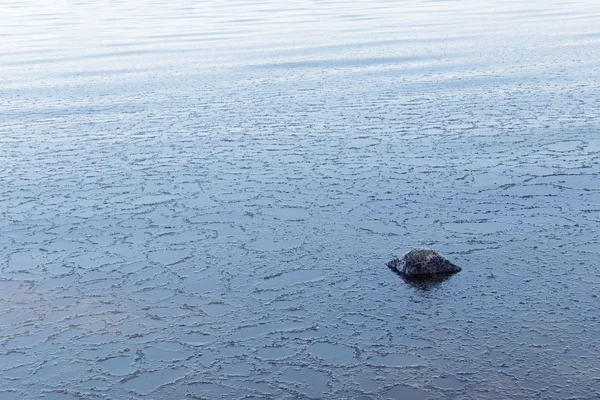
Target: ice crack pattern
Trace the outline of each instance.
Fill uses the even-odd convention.
[[[192,2],[178,0],[167,2],[81,2],[77,7],[55,2],[6,2],[0,5],[0,178],[0,399],[449,399],[598,398],[600,391],[598,307],[600,303],[600,207],[599,74],[600,8],[593,2],[510,2],[408,1]],[[392,273],[384,262],[415,247],[436,248],[464,269],[447,281],[411,286]]]

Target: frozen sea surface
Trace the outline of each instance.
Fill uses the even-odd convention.
[[[0,399],[195,399],[270,398],[293,399],[592,399],[600,396],[600,4],[596,1],[204,1],[82,1],[78,3],[59,1],[3,1],[0,14]],[[444,283],[411,286],[392,273],[383,263],[415,246],[434,247],[464,268]]]

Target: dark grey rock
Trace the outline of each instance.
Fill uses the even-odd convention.
[[[462,270],[462,268],[454,264],[434,250],[426,249],[414,249],[407,253],[401,258],[395,258],[386,265],[400,274],[408,277],[425,276],[430,276],[438,274],[450,274],[458,272]]]

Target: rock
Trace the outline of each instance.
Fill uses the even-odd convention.
[[[388,267],[402,275],[408,277],[422,277],[440,274],[452,274],[461,271],[462,268],[450,262],[436,251],[428,249],[414,249],[407,253],[400,259],[396,257],[386,264]]]

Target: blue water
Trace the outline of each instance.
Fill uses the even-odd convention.
[[[396,1],[203,2],[183,1],[83,2],[77,4],[58,1],[2,3],[0,13],[0,399],[164,399],[209,398],[452,399],[595,398],[600,395],[599,337],[600,257],[600,4],[583,1],[562,2]],[[448,280],[425,285],[407,284],[384,265],[391,258],[418,246],[434,247],[464,269]]]

